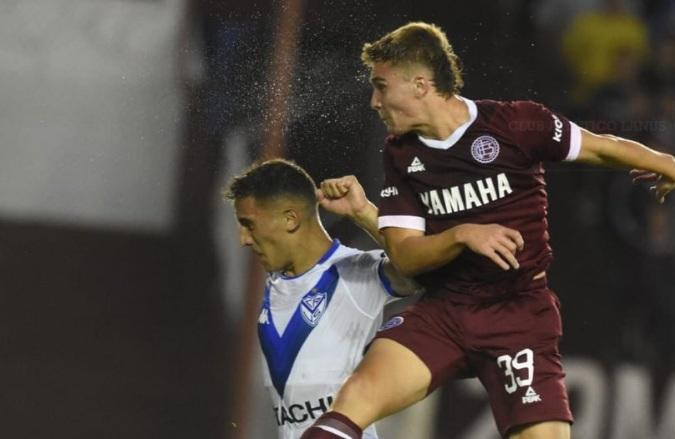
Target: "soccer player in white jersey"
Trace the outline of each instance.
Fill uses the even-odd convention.
[[[329,408],[335,393],[361,360],[364,349],[381,324],[384,305],[395,297],[412,294],[419,286],[396,273],[383,251],[362,251],[347,247],[331,239],[323,227],[318,214],[319,203],[332,212],[347,216],[377,240],[377,208],[368,201],[356,178],[325,181],[318,190],[312,179],[302,168],[291,162],[275,159],[255,165],[231,181],[226,197],[232,200],[240,227],[240,243],[252,249],[268,273],[258,325],[259,340],[265,359],[264,371],[266,384],[273,400],[273,408],[270,412],[279,428],[279,437],[283,439],[299,438],[304,430]],[[340,193],[345,184],[349,184],[349,195],[336,199],[327,194]],[[364,431],[364,438],[378,438],[373,426]]]

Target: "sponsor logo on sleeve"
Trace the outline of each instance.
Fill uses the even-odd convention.
[[[381,198],[385,198],[398,195],[398,191],[396,187],[395,186],[391,186],[385,188],[381,190],[380,196]]]
[[[553,119],[554,123],[554,134],[552,138],[556,142],[560,143],[562,138],[562,132],[563,124],[561,120],[554,114],[552,114]]]

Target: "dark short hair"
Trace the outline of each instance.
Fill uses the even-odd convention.
[[[405,64],[416,63],[428,67],[433,73],[434,84],[439,94],[446,97],[458,94],[463,86],[461,63],[443,31],[433,24],[421,22],[411,22],[389,33],[372,43],[366,43],[363,47],[361,55],[362,62],[369,67],[378,62],[389,62],[396,66]]]
[[[307,202],[309,206],[315,206],[317,202],[315,194],[316,186],[314,180],[303,168],[291,161],[283,159],[273,159],[253,164],[239,175],[233,177],[224,193],[224,197],[231,200],[236,200],[248,197],[264,202],[284,197],[290,197],[299,198]]]

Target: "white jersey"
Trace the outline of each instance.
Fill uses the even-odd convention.
[[[395,297],[381,267],[386,258],[381,250],[364,252],[341,245],[338,240],[334,240],[330,249],[312,269],[296,277],[288,277],[272,272],[267,279],[262,309],[258,321],[259,338],[266,364],[263,365],[265,385],[269,389],[273,402],[273,408],[270,412],[279,428],[279,439],[297,439],[322,414],[328,409],[338,389],[359,363],[366,345],[373,337],[381,323],[383,306]],[[373,425],[364,431],[363,438],[372,439],[378,438]]]

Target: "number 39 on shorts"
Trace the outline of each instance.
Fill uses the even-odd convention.
[[[504,370],[506,378],[505,388],[506,392],[510,394],[516,391],[518,387],[529,386],[532,384],[534,371],[534,355],[531,349],[527,348],[520,351],[512,357],[509,355],[502,355],[497,358],[497,362],[500,368]]]

